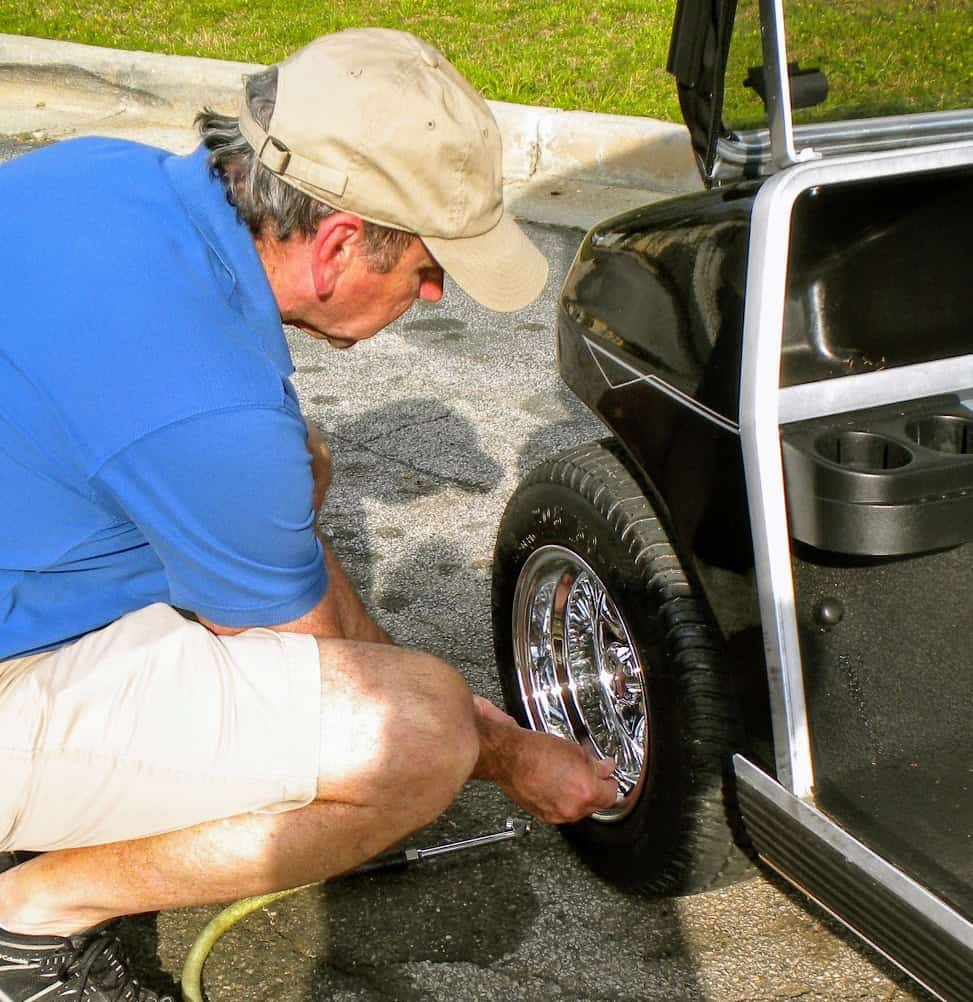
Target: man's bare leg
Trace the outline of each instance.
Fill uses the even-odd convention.
[[[449,805],[469,777],[493,780],[524,809],[548,822],[572,821],[614,802],[616,788],[609,761],[595,762],[578,746],[552,736],[523,730],[506,714],[471,693],[457,672],[434,657],[381,644],[321,639],[322,715],[318,799],[303,809],[276,815],[245,815],[139,840],[47,853],[0,875],[0,926],[14,933],[69,935],[122,915],[224,901],[321,880],[352,868],[431,821]]]
[[[0,875],[0,926],[16,933],[70,935],[112,918],[135,913],[224,901],[319,880],[348,870],[431,821],[449,805],[472,772],[480,752],[472,695],[458,673],[433,657],[388,646],[321,640],[323,700],[318,800],[302,809],[278,815],[250,814],[134,841],[47,853]]]

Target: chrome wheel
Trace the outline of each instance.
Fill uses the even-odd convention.
[[[638,800],[647,769],[649,725],[643,666],[625,623],[602,580],[582,558],[567,548],[551,544],[534,551],[522,567],[514,594],[512,625],[514,654],[522,702],[532,727],[588,746],[600,758],[611,757],[616,762],[615,776],[619,785],[619,799],[614,808],[593,815],[600,821],[616,821],[626,816]]]

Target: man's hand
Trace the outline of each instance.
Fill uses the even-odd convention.
[[[474,697],[482,753],[472,777],[493,781],[517,804],[534,816],[547,823],[560,824],[576,821],[598,810],[614,806],[617,796],[617,784],[612,775],[615,764],[611,759],[598,760],[578,745],[557,737],[521,728],[514,719],[481,697]]]
[[[314,484],[312,505],[315,513],[319,512],[331,480],[331,455],[329,447],[314,422],[309,419],[305,418],[307,433],[306,445],[311,457],[312,473]]]

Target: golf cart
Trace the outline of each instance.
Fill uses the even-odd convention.
[[[720,886],[747,874],[758,856],[943,1000],[973,1001],[973,257],[973,88],[971,19],[963,1],[923,4],[937,23],[967,25],[961,37],[918,44],[960,60],[960,93],[936,94],[932,112],[881,85],[882,114],[864,116],[857,75],[823,64],[845,17],[886,17],[895,5],[773,1],[679,0],[669,58],[705,188],[614,217],[588,232],[562,289],[557,327],[558,367],[567,386],[607,425],[609,437],[550,459],[521,481],[498,528],[493,587],[495,645],[507,707],[525,726],[570,738],[615,761],[620,790],[617,805],[563,830],[594,870],[621,885],[653,894],[681,894]],[[816,31],[802,27],[814,12],[832,20]]]

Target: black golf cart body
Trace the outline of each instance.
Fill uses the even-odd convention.
[[[953,1002],[973,999],[973,239],[973,113],[961,110],[794,127],[790,104],[799,87],[827,88],[821,74],[799,73],[789,84],[781,0],[762,0],[763,74],[769,129],[733,134],[722,124],[723,78],[736,4],[730,0],[680,0],[669,59],[707,190],[651,205],[604,222],[588,233],[563,288],[556,337],[562,378],[613,432],[613,449],[654,512],[690,584],[713,619],[742,728],[731,739],[729,798],[744,830],[735,837],[933,992]],[[520,666],[521,718],[538,725]],[[507,683],[508,704],[519,701],[516,686]]]

